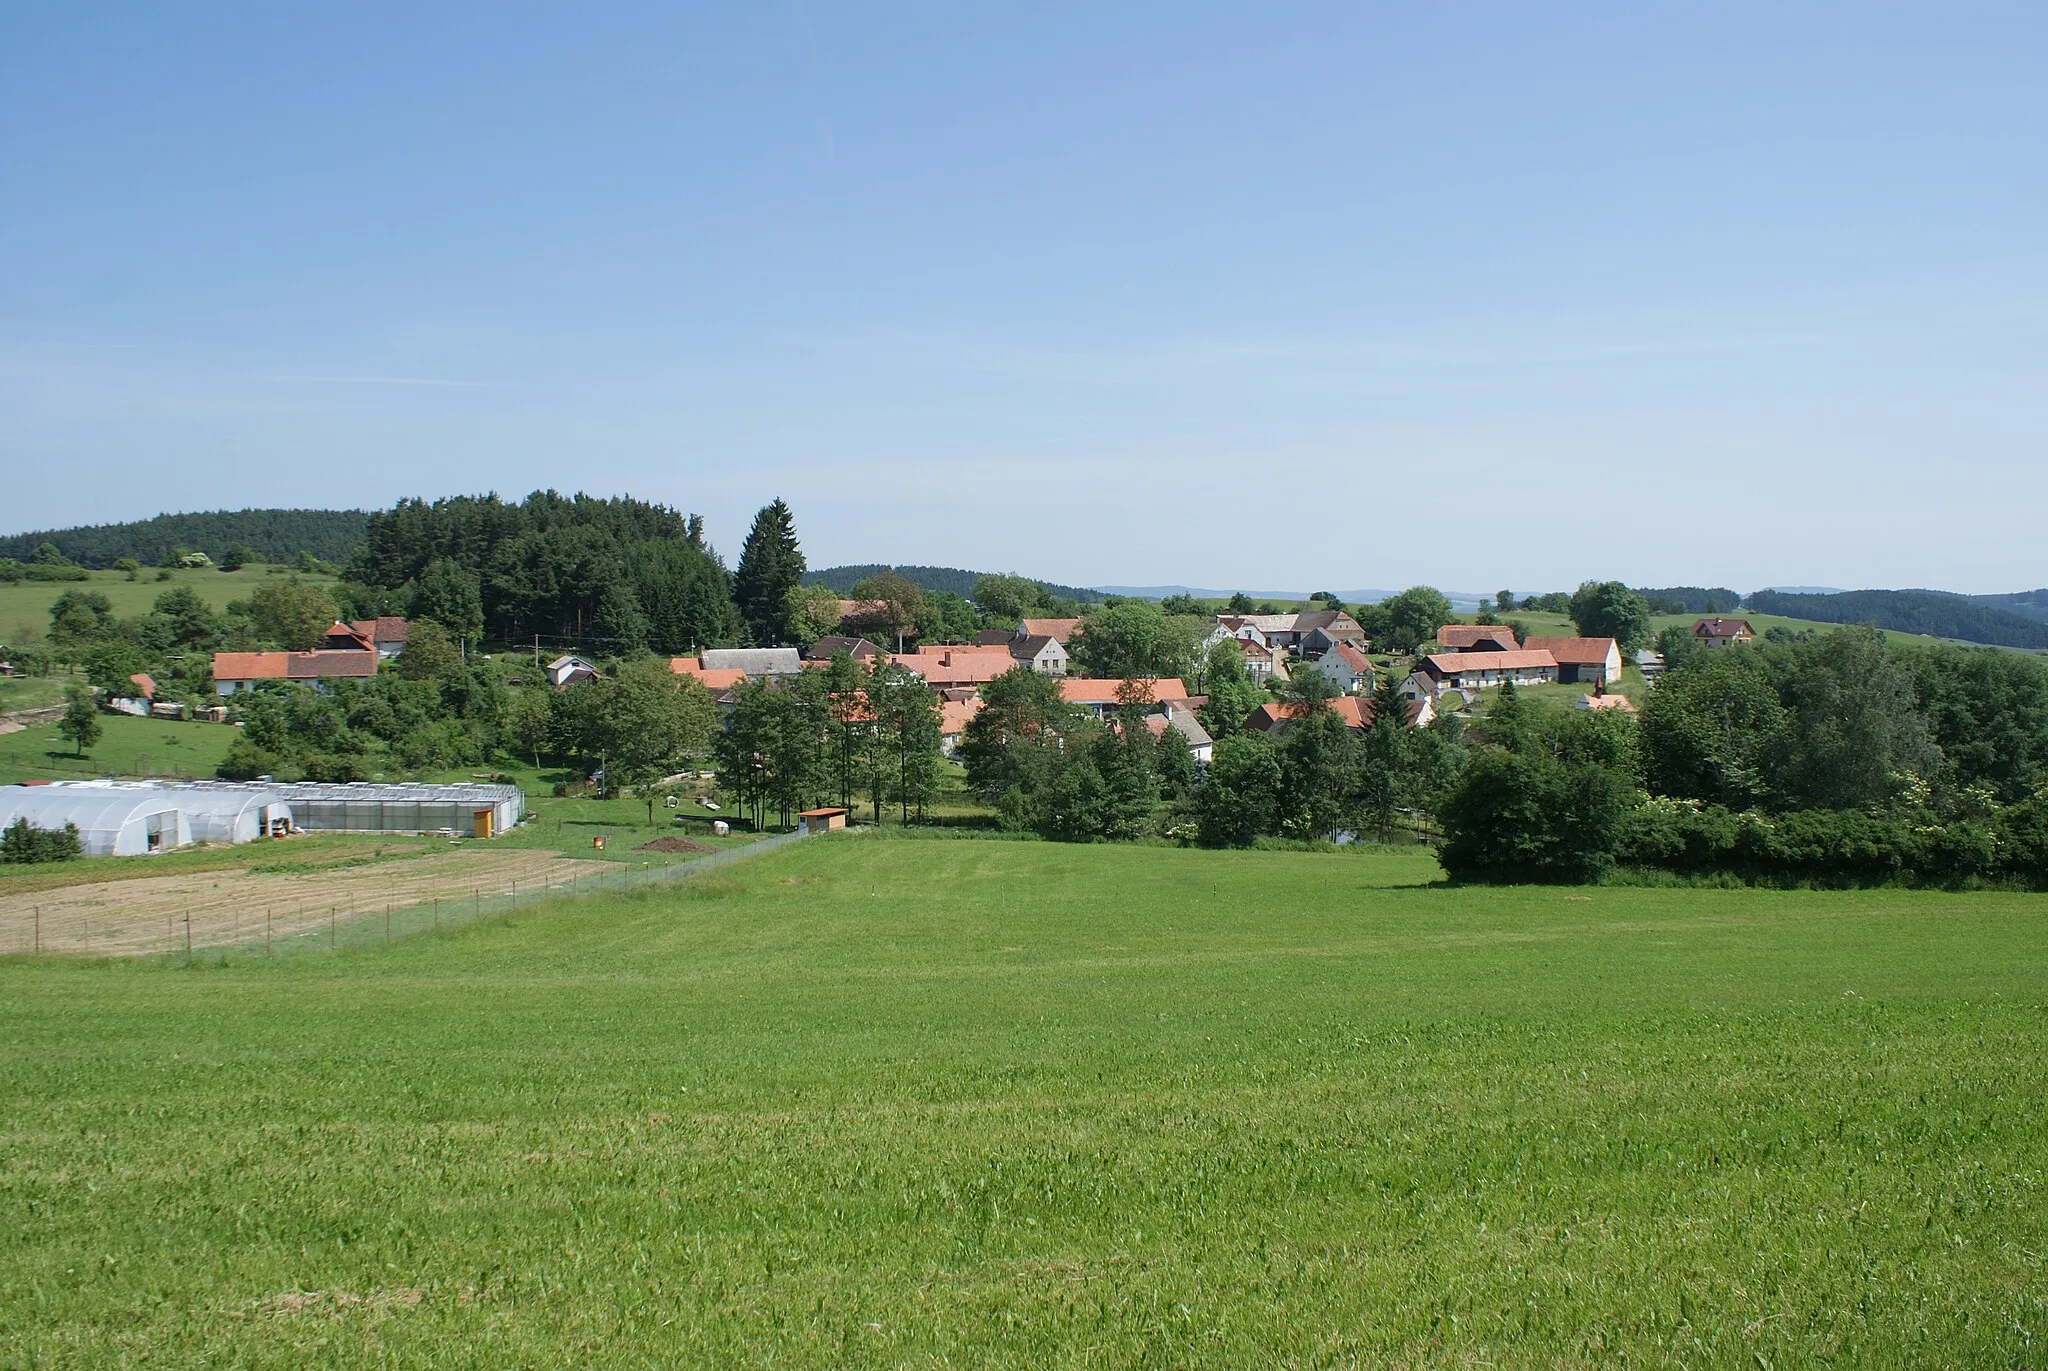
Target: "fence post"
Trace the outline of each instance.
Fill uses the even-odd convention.
[[[266,906],[266,956],[271,955],[272,918],[272,910],[270,906]]]
[[[439,902],[438,897],[434,897],[433,902],[433,926],[437,931],[439,926],[438,913],[438,908]]]
[[[34,952],[39,955],[40,949],[40,906],[36,905],[34,913]]]
[[[185,936],[185,949],[189,960],[192,951],[191,918],[189,912],[184,916]]]
[[[480,887],[473,889],[473,921],[480,920]]]
[[[386,922],[386,943],[390,942],[392,905],[387,901]]]
[[[337,907],[330,905],[330,950],[334,950],[336,943],[336,925]]]

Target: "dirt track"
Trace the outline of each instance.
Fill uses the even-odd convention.
[[[519,849],[472,849],[290,874],[227,869],[81,885],[0,897],[0,952],[30,952],[35,941],[38,906],[43,952],[138,955],[184,949],[186,917],[190,917],[193,949],[261,942],[268,910],[272,935],[279,939],[327,927],[331,917],[342,921],[384,914],[387,905],[402,909],[440,900],[449,905],[466,905],[479,891],[484,898],[564,886],[607,869],[606,864]]]

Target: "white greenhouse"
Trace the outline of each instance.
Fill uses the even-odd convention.
[[[485,838],[501,835],[519,822],[523,811],[523,793],[517,785],[396,783],[303,783],[276,785],[275,790],[289,805],[295,827],[309,832],[446,833]]]
[[[144,855],[185,845],[191,840],[190,826],[176,798],[157,787],[102,785],[87,782],[0,787],[0,829],[24,818],[37,829],[62,830],[68,823],[77,827],[84,853],[90,856]]]
[[[268,836],[283,836],[293,830],[294,816],[292,808],[275,787],[224,782],[157,783],[153,788],[170,797],[186,817],[192,841],[239,844]]]

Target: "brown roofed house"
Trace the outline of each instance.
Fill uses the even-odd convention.
[[[1701,618],[1695,622],[1692,631],[1694,638],[1707,648],[1723,648],[1751,641],[1755,635],[1747,619]]]
[[[1620,682],[1622,666],[1620,651],[1616,639],[1604,637],[1531,637],[1522,645],[1525,650],[1549,652],[1558,664],[1560,682],[1604,685]]]

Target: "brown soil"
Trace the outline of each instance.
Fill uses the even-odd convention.
[[[677,836],[665,836],[642,845],[641,850],[669,853],[703,854],[717,851],[717,848]]]
[[[262,941],[267,913],[274,938],[325,928],[331,919],[351,920],[438,901],[457,907],[477,896],[494,897],[562,887],[606,868],[602,863],[565,858],[549,851],[469,848],[365,865],[289,873],[223,869],[77,885],[0,897],[0,952],[29,952],[35,943],[38,911],[43,952],[122,956],[184,949],[186,917],[190,917],[192,947],[224,947]]]

